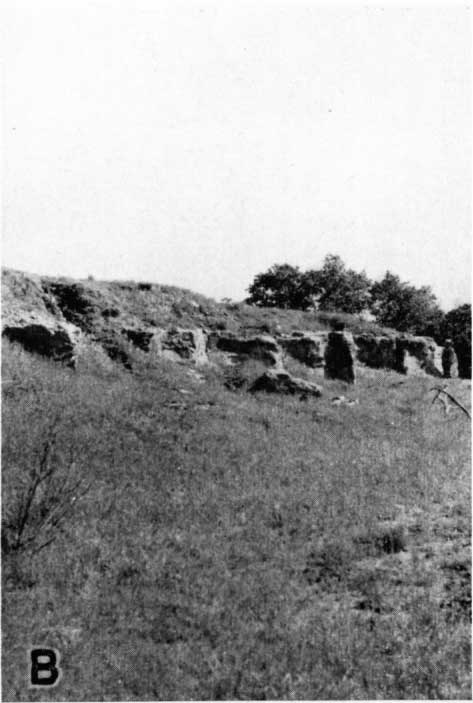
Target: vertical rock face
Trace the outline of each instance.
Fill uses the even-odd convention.
[[[442,371],[436,367],[436,346],[433,340],[422,337],[411,337],[405,336],[397,338],[396,343],[396,365],[395,370],[406,375],[416,375],[424,373],[436,376],[442,376]]]
[[[158,328],[136,329],[129,329],[123,328],[121,332],[133,345],[142,351],[154,354],[172,361],[187,360],[201,365],[208,362],[206,350],[206,337],[202,329],[198,328],[192,329],[185,329],[174,327],[167,330]]]
[[[328,333],[324,332],[318,333],[302,332],[304,333],[295,333],[290,337],[281,337],[277,339],[285,353],[300,362],[312,368],[323,368],[325,361],[325,350],[327,345]]]
[[[154,337],[155,337],[155,332],[149,330],[133,329],[122,329],[122,334],[126,336],[130,342],[139,349],[146,352],[150,351]]]
[[[435,370],[435,375],[443,376],[443,371],[442,358],[443,348],[435,343],[435,347],[433,355],[434,359],[433,361]]]
[[[78,345],[82,338],[80,329],[65,320],[53,296],[43,288],[41,277],[5,270],[2,274],[2,335],[9,340],[20,344],[28,351],[75,366]]]
[[[423,369],[427,374],[438,377],[443,377],[443,369],[441,361],[442,348],[437,345],[434,341],[429,338],[426,338],[427,350]]]
[[[443,375],[446,378],[457,378],[459,374],[458,365],[458,360],[451,340],[446,340],[445,346],[443,350],[441,359]]]
[[[86,292],[85,286],[81,283],[75,282],[68,282],[52,281],[43,284],[45,289],[54,299],[64,318],[69,322],[77,326],[85,332],[92,332],[93,328],[93,323],[94,307],[92,301]]]
[[[193,361],[197,364],[205,364],[208,360],[206,350],[206,338],[202,329],[198,328],[190,329],[172,328],[165,333],[160,339],[161,347],[161,352],[164,357],[168,356],[168,352],[181,358]]]
[[[36,318],[32,316],[29,320],[18,320],[4,326],[2,334],[11,341],[19,343],[27,350],[74,366],[76,357],[77,346],[80,339],[80,331],[74,325],[49,319]]]
[[[406,375],[427,374],[435,376],[442,376],[441,355],[441,348],[436,345],[434,341],[428,338],[405,335],[398,337],[378,336],[365,334],[354,336],[357,347],[357,359],[360,363],[373,368],[381,368],[394,370]]]
[[[325,378],[342,380],[348,383],[355,383],[355,371],[354,366],[356,353],[355,346],[352,334],[342,331],[333,331],[328,334],[328,342],[325,351]]]
[[[278,367],[282,366],[281,350],[275,339],[268,335],[260,335],[249,338],[245,338],[227,335],[219,335],[214,342],[215,349],[240,357],[255,359],[261,361],[269,366]]]
[[[460,378],[468,379],[472,377],[471,366],[472,361],[471,348],[471,341],[466,338],[455,340],[455,350],[458,361],[458,373]]]
[[[356,335],[354,339],[357,346],[357,358],[359,362],[373,368],[396,369],[396,339],[385,336],[376,336],[368,334]]]

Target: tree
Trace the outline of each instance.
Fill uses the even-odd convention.
[[[250,295],[245,302],[260,306],[300,309],[305,310],[316,305],[322,310],[357,313],[367,308],[369,303],[371,282],[364,273],[359,273],[347,268],[339,256],[329,255],[325,258],[322,269],[302,272],[296,267],[285,264],[275,265],[265,272],[257,275],[248,290]]]
[[[302,272],[299,268],[286,264],[276,264],[265,272],[257,275],[248,290],[250,294],[246,302],[253,305],[306,310],[311,307],[330,312],[342,312],[356,314],[369,309],[375,316],[378,323],[401,331],[432,337],[441,344],[444,314],[440,308],[437,300],[430,287],[424,286],[417,288],[403,281],[396,275],[387,270],[383,280],[372,283],[364,271],[360,273],[346,267],[341,257],[329,253],[325,258],[321,269]]]
[[[248,289],[249,295],[245,302],[262,307],[271,307],[305,309],[311,305],[310,292],[304,282],[304,275],[299,269],[288,264],[275,264],[265,272],[257,275]]]
[[[336,255],[329,254],[325,257],[322,269],[318,271],[308,271],[305,275],[307,279],[307,285],[311,288],[313,295],[317,296],[319,310],[328,311],[337,311],[355,314],[359,313],[368,308],[370,301],[370,290],[372,283],[364,272],[358,273],[351,269],[347,269],[341,258]]]
[[[441,327],[442,341],[448,338],[452,339],[458,359],[460,377],[467,378],[471,376],[471,304],[465,304],[451,310],[446,314]]]
[[[436,297],[428,286],[417,288],[401,281],[398,276],[387,271],[383,279],[373,284],[371,288],[371,310],[379,324],[391,327],[403,332],[410,332],[415,334],[431,336],[438,340],[441,335],[440,329],[444,315],[439,306]]]

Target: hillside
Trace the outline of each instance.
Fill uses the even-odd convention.
[[[333,316],[217,303],[185,290],[140,283],[74,281],[3,272],[3,357],[3,699],[10,700],[149,700],[470,698],[471,575],[470,426],[466,413],[451,401],[433,403],[433,387],[442,386],[466,409],[470,405],[471,383],[457,378],[439,380],[424,358],[429,342],[402,338],[355,318],[342,317],[358,345],[353,357],[356,383],[327,377],[324,367],[328,334]],[[32,645],[58,648],[64,675],[56,688],[42,691],[27,688],[27,649]],[[248,392],[255,379],[275,366],[274,358],[293,376],[321,388],[321,395]],[[403,349],[403,373],[374,366],[387,360],[377,352]],[[376,345],[376,355],[369,354],[363,340]]]
[[[19,342],[28,350],[68,362],[75,366],[95,353],[120,362],[131,370],[137,353],[146,352],[152,357],[174,354],[177,361],[194,355],[188,344],[200,355],[200,361],[212,362],[212,350],[233,351],[231,339],[245,340],[270,335],[281,354],[292,356],[307,365],[306,353],[293,352],[295,345],[288,341],[292,336],[305,336],[304,346],[314,346],[315,335],[319,335],[320,366],[324,367],[325,345],[329,337],[322,335],[335,327],[343,327],[354,337],[352,341],[357,363],[377,368],[382,367],[405,372],[419,371],[442,376],[441,350],[432,339],[400,335],[357,316],[341,313],[311,312],[254,307],[240,303],[219,303],[182,289],[147,283],[79,281],[61,278],[42,277],[5,269],[2,273],[2,297],[3,303],[2,334],[12,341]],[[259,351],[252,355],[260,358]]]
[[[276,326],[285,334],[297,329],[315,331],[327,329],[333,317],[343,319],[350,330],[358,332],[370,331],[380,333],[382,328],[357,316],[343,314],[307,312],[269,308],[259,308],[241,303],[221,303],[184,289],[143,282],[79,280],[39,276],[9,269],[2,269],[2,294],[5,314],[21,311],[39,311],[53,314],[77,325],[85,331],[93,331],[97,334],[122,326],[163,326],[177,324],[183,327],[204,327],[210,330],[226,329],[238,333],[249,333],[259,330],[272,331]]]

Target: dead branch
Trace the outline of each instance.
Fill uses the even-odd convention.
[[[453,403],[463,411],[471,421],[471,416],[469,411],[448,391],[447,392],[446,387],[441,387],[437,386],[429,390],[432,391],[436,391],[432,404],[438,399],[443,403],[446,413],[448,413],[450,407],[445,399],[441,398],[441,393],[448,397],[451,401]]]

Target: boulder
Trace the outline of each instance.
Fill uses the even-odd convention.
[[[287,355],[312,368],[323,368],[325,361],[325,350],[327,345],[328,333],[324,332],[319,333],[303,332],[297,332],[289,337],[278,337],[277,341]]]
[[[43,316],[31,314],[25,319],[18,318],[17,320],[4,324],[2,334],[11,341],[21,344],[26,350],[66,363],[71,366],[75,365],[78,344],[81,336],[80,330],[72,324],[55,320],[53,317]]]
[[[270,369],[257,378],[251,387],[250,392],[264,391],[271,393],[310,395],[319,398],[322,394],[322,389],[318,385],[293,376],[282,370]]]
[[[282,354],[281,349],[274,338],[268,335],[259,335],[248,338],[239,337],[226,334],[228,335],[218,335],[214,343],[215,348],[220,351],[234,355],[237,359],[248,358],[255,359],[263,362],[272,367],[282,367]]]
[[[356,355],[356,350],[352,334],[344,331],[333,331],[328,334],[328,340],[325,352],[325,378],[342,380],[348,383],[355,383],[355,371],[354,366]]]

